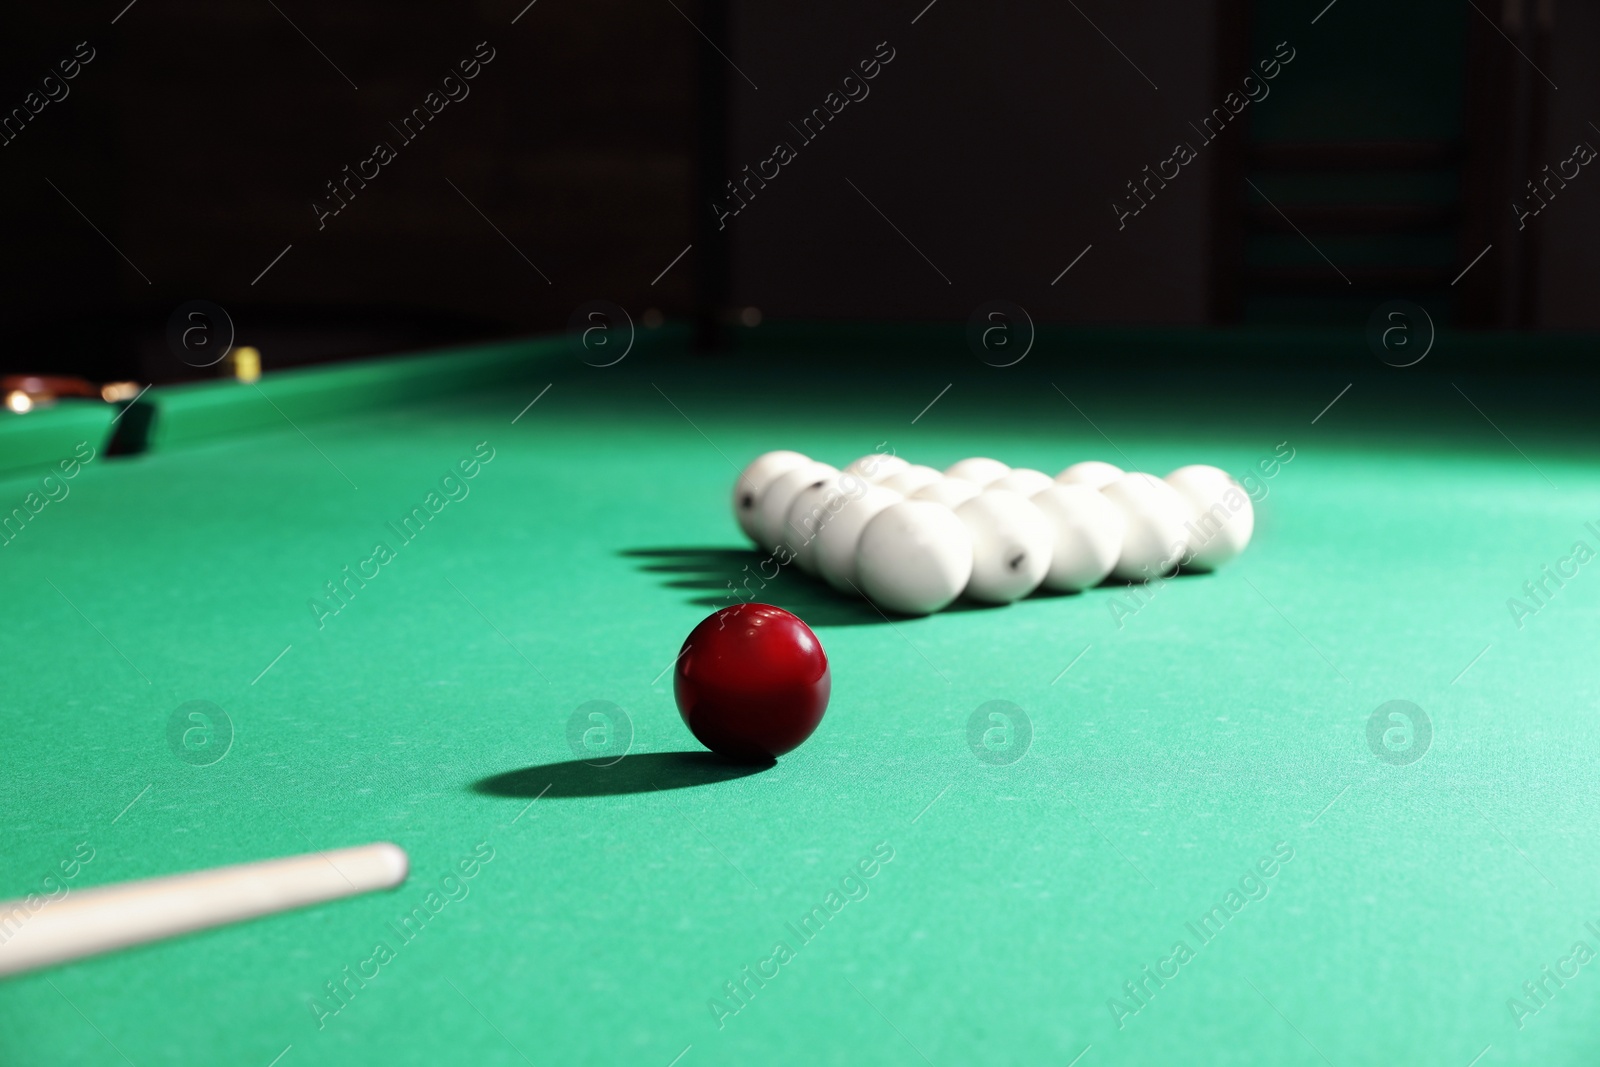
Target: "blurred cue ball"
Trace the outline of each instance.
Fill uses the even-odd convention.
[[[982,488],[975,483],[957,478],[942,477],[939,481],[928,484],[911,494],[911,499],[934,502],[953,509],[983,492]]]
[[[1083,461],[1069,466],[1059,473],[1055,480],[1063,484],[1075,484],[1084,485],[1097,490],[1102,489],[1124,475],[1124,471],[1120,468],[1102,461]]]
[[[1125,474],[1100,490],[1122,513],[1127,522],[1122,550],[1111,574],[1128,581],[1145,581],[1165,575],[1176,568],[1187,552],[1189,535],[1186,526],[1191,514],[1189,504],[1171,485],[1148,473],[1135,472]]]
[[[1119,559],[1128,522],[1121,510],[1102,493],[1085,485],[1055,483],[1030,498],[1052,524],[1054,540],[1050,566],[1042,583],[1045,588],[1060,592],[1076,592],[1095,586],[1108,576]]]
[[[1014,468],[1000,478],[985,485],[985,490],[1003,489],[1015,492],[1025,497],[1031,497],[1036,493],[1054,484],[1054,479],[1041,471],[1024,468]]]
[[[965,588],[973,568],[973,540],[965,524],[948,508],[931,502],[905,500],[890,505],[873,517],[863,529],[856,558],[861,587],[867,596],[880,607],[907,615],[927,615],[948,606]]]
[[[990,488],[958,506],[954,513],[971,534],[973,558],[972,572],[964,593],[971,599],[998,604],[1007,604],[1026,596],[1038,588],[1049,569],[1054,538],[1053,528],[1043,513],[1025,497],[1010,490]]]
[[[1185,564],[1196,569],[1213,570],[1237,557],[1248,546],[1253,533],[1254,519],[1252,502],[1243,487],[1225,471],[1208,465],[1189,465],[1173,471],[1164,479],[1190,506],[1191,514],[1188,526],[1190,555]]]
[[[960,460],[945,470],[944,474],[949,477],[959,478],[985,486],[1009,473],[1011,468],[998,460],[982,457],[973,457]]]
[[[858,474],[869,482],[880,483],[890,476],[906,468],[910,465],[906,460],[896,455],[874,453],[859,458],[845,467],[845,472]]]
[[[820,532],[833,522],[847,503],[860,497],[872,488],[860,475],[844,471],[817,484],[809,485],[796,496],[788,511],[784,532],[785,544],[791,549],[794,561],[804,573],[815,575],[819,573],[816,556]]]
[[[732,504],[735,517],[743,533],[754,542],[761,543],[755,521],[760,495],[776,478],[790,470],[809,462],[809,458],[795,451],[780,450],[764,453],[747,465],[736,480],[732,496]]]
[[[783,542],[784,529],[790,506],[803,489],[823,484],[840,473],[836,468],[824,463],[809,461],[789,470],[777,477],[760,495],[756,505],[757,512],[754,524],[760,546],[771,553]]]
[[[921,465],[910,465],[883,479],[879,484],[907,496],[926,486],[935,483],[944,477],[940,472],[933,468]]]
[[[847,500],[844,505],[819,531],[815,548],[814,560],[817,570],[828,584],[842,593],[862,595],[857,564],[857,554],[862,533],[868,523],[883,510],[903,499],[900,494],[880,486],[871,486],[858,498]]]

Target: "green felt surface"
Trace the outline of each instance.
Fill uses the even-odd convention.
[[[79,454],[79,445],[86,445],[98,455],[108,443],[117,409],[101,402],[72,398],[19,415],[7,409],[0,409],[0,479],[31,475],[37,480],[50,473],[60,474],[59,461]],[[15,505],[7,502],[5,509]]]
[[[1108,375],[1092,344],[1001,371],[943,351],[878,367],[880,352],[835,342],[803,362],[793,344],[709,361],[661,349],[601,371],[531,347],[525,379],[461,395],[382,402],[95,463],[0,556],[8,679],[0,808],[0,895],[22,895],[87,849],[74,888],[382,839],[401,843],[414,864],[404,887],[0,981],[0,1063],[596,1063],[1155,1063],[1594,1063],[1600,963],[1585,965],[1518,1025],[1507,1004],[1600,927],[1595,646],[1600,582],[1586,565],[1518,629],[1505,602],[1582,540],[1600,549],[1593,433],[1552,414],[1560,388],[1519,397],[1492,380],[1374,370],[1318,376]],[[683,637],[758,556],[743,545],[726,507],[735,465],[780,446],[841,464],[882,444],[937,467],[977,453],[1051,471],[1088,457],[1161,472],[1194,461],[1244,472],[1286,443],[1295,455],[1266,485],[1253,546],[1230,568],[1139,593],[1120,587],[894,622],[786,573],[761,593],[812,622],[832,659],[834,702],[815,737],[771,768],[742,776],[694,758],[665,673]],[[635,753],[606,771],[574,766],[568,719],[597,699],[627,710]],[[1425,708],[1435,734],[1423,759],[1397,767],[1368,748],[1368,718],[1396,698]],[[194,699],[224,708],[235,734],[224,759],[197,767],[168,747],[168,719]],[[1016,763],[983,763],[968,745],[969,718],[993,699],[1024,708],[1033,740]],[[390,529],[480,445],[494,456],[409,544]],[[395,556],[322,627],[307,602],[382,541]],[[381,942],[393,956],[321,1021],[308,1002],[371,958]],[[1182,941],[1193,955],[1141,1006],[1123,990]],[[723,986],[772,957],[779,941],[793,952],[735,1014]],[[1254,896],[1207,942],[1188,928],[1242,883]],[[843,892],[854,895],[806,941],[790,925]],[[440,907],[409,942],[394,927],[433,892]],[[443,882],[464,858],[493,851],[468,882]]]
[[[569,337],[557,336],[527,341],[503,342],[412,356],[272,373],[255,384],[228,380],[190,383],[164,388],[144,400],[147,428],[143,447],[160,449],[302,421],[314,421],[372,410],[376,407],[490,389],[519,378],[531,361],[558,359],[575,351]],[[664,342],[679,341],[684,331],[676,326],[646,332],[637,342],[642,352]]]

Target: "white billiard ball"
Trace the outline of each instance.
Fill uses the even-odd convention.
[[[1077,592],[1098,584],[1110,574],[1121,554],[1127,521],[1121,510],[1101,492],[1084,485],[1056,483],[1039,491],[1030,498],[1052,524],[1054,536],[1050,567],[1042,583],[1045,588],[1060,592]]]
[[[873,453],[856,459],[844,469],[848,473],[853,472],[873,483],[880,483],[888,477],[905,469],[910,465],[907,460],[893,454]]]
[[[971,534],[973,545],[973,569],[964,594],[971,599],[998,604],[1010,603],[1031,593],[1039,587],[1049,568],[1054,537],[1053,528],[1043,512],[1025,497],[1013,491],[989,489],[958,506],[954,512]]]
[[[880,511],[904,499],[900,494],[880,486],[871,486],[858,498],[846,500],[841,508],[819,531],[814,552],[814,561],[818,572],[833,587],[843,593],[862,595],[857,567],[857,553],[863,529]]]
[[[1004,476],[1011,470],[1009,466],[997,460],[981,457],[973,457],[960,460],[945,470],[944,474],[948,477],[960,478],[982,486],[986,486]]]
[[[814,575],[818,573],[815,553],[819,532],[830,523],[849,500],[858,498],[868,490],[869,484],[857,474],[845,472],[804,488],[797,494],[787,513],[781,544],[803,572]]]
[[[934,502],[953,509],[971,498],[980,494],[984,490],[975,483],[957,478],[942,477],[939,481],[928,484],[911,494],[911,499]]]
[[[798,494],[807,487],[823,483],[840,473],[836,468],[824,463],[808,461],[803,464],[787,471],[775,479],[759,494],[756,505],[757,513],[753,523],[760,546],[770,552],[780,544],[789,508]]]
[[[868,522],[861,535],[857,555],[857,566],[862,590],[878,607],[908,615],[925,615],[941,610],[954,600],[966,586],[973,569],[973,541],[965,524],[949,509],[933,502],[904,500],[887,506]]]
[[[1030,499],[1037,492],[1054,484],[1054,479],[1041,471],[1025,468],[1014,468],[1002,477],[984,486],[986,491],[998,489],[1010,490]]]
[[[1188,551],[1188,534],[1184,524],[1190,519],[1190,505],[1174,488],[1155,476],[1147,473],[1130,472],[1105,487],[1100,491],[1120,509],[1127,522],[1122,550],[1112,572],[1116,577],[1130,581],[1145,581],[1168,574],[1176,568]]]
[[[1212,570],[1238,556],[1250,542],[1254,524],[1253,504],[1243,487],[1225,471],[1208,465],[1189,465],[1173,471],[1164,480],[1188,502],[1192,513],[1187,526],[1189,537],[1189,555],[1184,564],[1195,569]]]
[[[753,541],[760,542],[755,522],[760,494],[779,476],[810,461],[805,455],[793,451],[780,450],[764,453],[747,465],[736,480],[732,496],[733,511],[741,530]]]
[[[1073,464],[1063,470],[1057,475],[1055,480],[1064,484],[1081,484],[1097,490],[1102,489],[1124,475],[1124,470],[1109,463],[1091,460]]]
[[[944,477],[940,472],[933,468],[921,465],[908,465],[907,467],[877,482],[884,487],[908,496],[925,486],[935,483]]]

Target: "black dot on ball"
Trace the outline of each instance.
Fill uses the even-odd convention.
[[[741,507],[747,509],[753,507],[755,501],[753,494],[747,492],[741,496]]]
[[[1022,553],[1011,558],[1008,562],[1009,569],[1015,571],[1020,569],[1026,560],[1026,554]]]

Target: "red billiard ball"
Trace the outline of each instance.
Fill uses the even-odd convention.
[[[797,616],[776,606],[745,603],[719,610],[701,622],[687,638],[676,664],[674,690],[679,713],[695,737],[710,750],[736,759],[765,760],[787,753],[805,741],[821,722],[831,691],[831,673],[825,652],[813,631]]]

